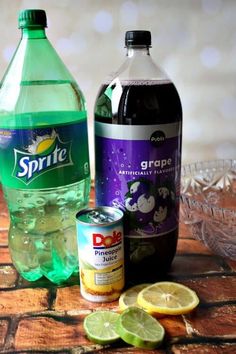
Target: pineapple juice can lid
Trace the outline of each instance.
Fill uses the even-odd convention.
[[[80,290],[83,297],[88,300],[94,302],[107,302],[116,300],[120,295],[124,286],[124,242],[123,219],[123,212],[117,208],[109,207],[96,207],[94,208],[89,208],[79,211],[76,216],[77,226],[78,252],[79,258],[80,280]]]

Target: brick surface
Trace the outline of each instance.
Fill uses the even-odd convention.
[[[160,323],[164,326],[166,333],[167,336],[172,337],[183,337],[187,335],[187,332],[185,324],[181,316],[166,316],[166,317],[158,319]]]
[[[80,345],[91,345],[91,343],[85,336],[83,328],[83,317],[52,318],[46,317],[39,317],[33,318],[22,319],[19,323],[15,338],[15,349],[22,349],[24,350],[29,349],[36,350],[49,349],[47,348],[54,349],[72,347]]]
[[[223,339],[232,339],[236,340],[236,305],[232,306],[227,306],[204,308],[199,308],[193,313],[189,315],[184,316],[187,325],[188,333],[192,335],[207,337],[219,337]]]
[[[37,312],[46,310],[48,307],[48,289],[20,289],[18,290],[4,291],[0,291],[0,312],[2,315],[19,314]]]
[[[130,354],[136,353],[134,354],[145,354],[143,353],[150,354],[166,354],[166,351],[160,348],[153,350],[145,350],[137,348],[132,347],[130,346],[126,346],[128,347],[118,348],[104,349],[96,351],[96,354],[117,354],[121,353]]]
[[[189,226],[184,224],[185,223],[180,223],[179,228],[179,237],[182,238],[193,238],[191,230]]]
[[[8,229],[9,225],[9,221],[8,214],[7,212],[1,212],[0,215],[0,230],[4,230]]]
[[[92,181],[90,193],[90,197],[89,204],[91,207],[95,206],[95,194],[94,181]]]
[[[8,230],[1,230],[0,228],[0,246],[7,246],[8,244]]]
[[[3,193],[1,188],[1,184],[0,187],[0,215],[4,213],[6,213],[7,215],[8,212],[6,204],[3,197]]]
[[[11,288],[15,286],[18,278],[18,274],[16,270],[11,266],[0,266],[0,288]],[[1,304],[1,299],[0,302]]]
[[[208,274],[216,272],[220,272],[224,269],[217,263],[213,257],[203,256],[176,256],[172,264],[170,274],[176,276],[204,274]]]
[[[236,261],[232,260],[228,260],[230,259],[226,260],[230,268],[234,271],[236,271]]]
[[[172,348],[172,353],[175,354],[235,354],[236,352],[236,344],[216,344],[218,345],[210,344],[190,344],[188,345],[174,345]]]
[[[6,335],[7,334],[8,326],[9,325],[7,320],[0,320],[0,349],[2,349],[4,347]],[[0,310],[1,312],[1,308]]]
[[[2,201],[0,192],[0,352],[9,352],[9,343],[15,344],[11,347],[12,353],[26,354],[30,352],[44,353],[48,352],[77,354],[82,352],[111,353],[141,354],[145,351],[124,344],[121,342],[112,348],[101,349],[100,345],[95,345],[86,338],[82,325],[85,314],[100,309],[110,309],[118,311],[118,302],[106,303],[91,303],[81,297],[78,278],[74,276],[73,281],[68,281],[61,287],[57,287],[43,278],[36,282],[31,283],[19,277],[13,266],[8,264],[11,260],[7,247],[7,229],[9,224],[6,206]],[[165,341],[160,349],[148,351],[148,353],[165,354],[163,353],[184,354],[231,354],[236,353],[236,286],[236,261],[222,259],[216,256],[212,256],[209,250],[201,243],[193,238],[189,227],[181,224],[177,255],[174,260],[169,278],[184,284],[195,290],[200,298],[200,306],[190,314],[182,316],[167,316],[159,319],[166,331]],[[94,193],[90,203],[94,204]],[[51,300],[55,293],[55,298],[51,306]],[[50,299],[50,306],[54,311],[48,311]],[[11,327],[10,337],[8,333],[10,323]]]
[[[119,307],[116,301],[108,303],[93,303],[86,300],[82,297],[80,293],[80,289],[79,285],[75,285],[69,287],[59,288],[57,289],[57,293],[55,302],[54,307],[56,311],[71,311],[75,310],[78,311],[86,309],[89,310],[107,308],[115,310]]]
[[[210,250],[205,247],[200,241],[192,239],[179,239],[178,241],[178,245],[177,252],[180,254],[201,254],[210,255],[212,254]]]
[[[0,264],[8,264],[12,263],[11,257],[10,254],[9,249],[5,247],[1,247],[0,250]]]
[[[234,301],[236,297],[236,277],[228,276],[223,276],[219,277],[211,277],[199,279],[195,279],[181,282],[186,285],[195,290],[200,298],[200,300],[206,303],[210,303],[230,301]]]

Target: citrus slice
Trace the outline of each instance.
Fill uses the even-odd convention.
[[[119,307],[121,311],[123,311],[127,309],[128,307],[133,306],[140,307],[137,302],[137,297],[140,291],[147,287],[148,286],[152,285],[150,284],[140,284],[130,288],[121,294],[120,298],[119,299]]]
[[[118,319],[120,315],[117,313],[110,311],[104,311],[100,310],[102,311],[97,311],[92,313],[85,317],[83,325],[86,333],[89,339],[94,342],[103,345],[112,343],[120,339],[120,338],[116,331],[116,324]]]
[[[199,303],[199,299],[197,295],[194,291],[187,287],[181,284],[173,282],[158,282],[142,290],[138,295],[137,301],[139,306],[143,307],[147,309],[153,313],[159,313],[171,315],[178,315],[187,313],[193,310]]]
[[[129,307],[122,313],[118,319],[116,329],[117,332],[123,340],[127,343],[139,348],[148,349],[153,349],[158,347],[162,342],[164,337],[165,331],[162,325],[154,318],[143,310],[137,307]]]

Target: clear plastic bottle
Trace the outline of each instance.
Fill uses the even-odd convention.
[[[181,103],[175,86],[165,74],[156,65],[150,56],[151,36],[150,31],[127,31],[126,36],[127,58],[119,70],[104,82],[99,91],[95,106],[96,189],[96,205],[105,205],[116,206],[125,212],[125,248],[127,279],[145,281],[156,279],[168,270],[175,255],[178,235],[178,226],[181,150],[182,112]]]
[[[0,95],[0,152],[1,180],[10,215],[9,246],[12,259],[17,270],[26,280],[33,281],[45,276],[54,283],[60,283],[66,280],[73,272],[78,270],[78,266],[75,215],[77,211],[87,205],[89,200],[90,184],[86,107],[83,95],[75,81],[46,37],[45,31],[46,23],[46,14],[44,10],[30,10],[22,10],[19,15],[19,26],[22,30],[22,37],[1,84]]]

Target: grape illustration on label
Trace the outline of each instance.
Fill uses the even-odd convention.
[[[142,178],[130,181],[127,184],[128,191],[125,196],[125,211],[130,221],[130,228],[135,230],[140,234],[144,235],[159,234],[158,230],[161,228],[161,224],[170,216],[175,208],[175,194],[170,182],[166,180],[166,184],[156,189],[152,181]]]

